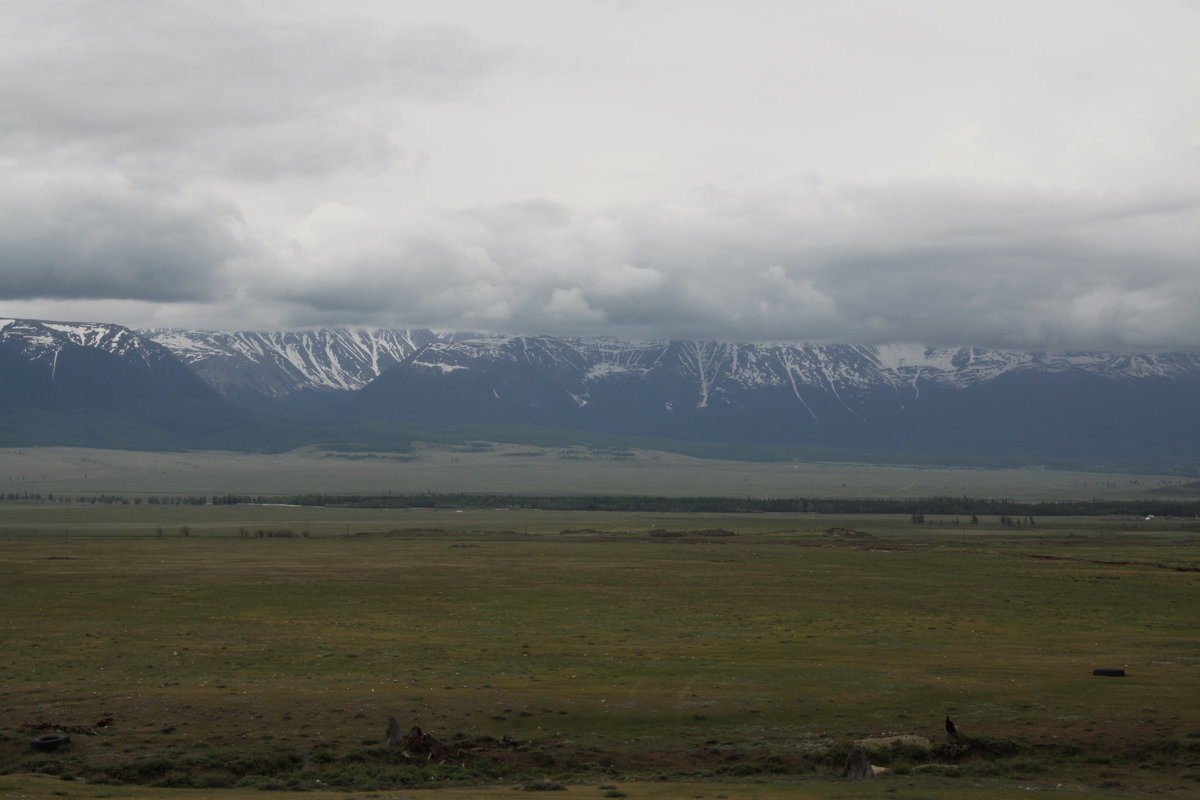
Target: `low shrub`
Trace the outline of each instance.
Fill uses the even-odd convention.
[[[566,791],[566,786],[550,779],[541,779],[525,784],[523,788],[525,791]]]
[[[236,787],[241,788],[248,788],[272,791],[282,791],[288,789],[287,784],[283,781],[273,777],[262,775],[249,775],[242,778],[237,782]]]

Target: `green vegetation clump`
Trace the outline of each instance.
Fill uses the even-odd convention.
[[[525,784],[523,787],[524,791],[565,791],[567,787],[559,782],[548,779],[539,779]]]

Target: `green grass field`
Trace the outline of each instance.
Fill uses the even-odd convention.
[[[1200,525],[1176,520],[1041,519],[1020,529],[944,519],[793,515],[674,515],[499,511],[397,511],[229,506],[0,505],[0,616],[4,638],[0,796],[153,796],[114,782],[200,787],[241,797],[251,788],[342,788],[364,797],[413,796],[413,787],[439,786],[437,799],[488,796],[541,779],[571,787],[557,796],[702,797],[1016,797],[1032,786],[1070,797],[1200,793],[1200,646],[1196,600],[1200,579]],[[875,757],[894,773],[856,785],[837,779],[850,741],[892,734],[924,735],[935,744],[930,754],[893,749]],[[389,715],[438,736],[455,754],[414,763],[383,742]],[[53,754],[32,753],[27,743],[43,725],[88,727],[111,715],[113,723]],[[965,734],[997,745],[965,756],[948,751],[941,724],[948,713]],[[1094,668],[1123,668],[1126,678],[1093,677]]]

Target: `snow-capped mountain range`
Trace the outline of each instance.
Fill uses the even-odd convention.
[[[428,330],[369,330],[327,329],[291,332],[216,332],[170,329],[140,331],[145,338],[166,347],[221,393],[235,399],[283,399],[299,393],[351,391],[359,389],[389,368],[439,339]]]
[[[634,343],[598,338],[484,337],[432,344],[391,368],[336,409],[352,416],[443,422],[466,420],[544,425],[690,440],[794,443],[820,447],[935,452],[1002,448],[1045,461],[1067,451],[1101,454],[1108,445],[1129,438],[1170,449],[1200,444],[1193,412],[1200,397],[1200,354],[1044,354],[971,348],[881,347],[779,343],[751,344],[687,341]]]
[[[324,330],[293,332],[134,331],[117,325],[0,319],[0,388],[0,402],[15,403],[14,381],[43,385],[47,397],[64,392],[64,363],[86,363],[103,390],[76,390],[102,397],[119,375],[136,375],[144,385],[163,379],[192,399],[203,396],[214,418],[238,408],[303,410],[334,425],[350,420],[380,420],[398,423],[532,425],[671,439],[790,444],[861,451],[998,453],[1039,463],[1056,458],[1102,460],[1135,451],[1200,461],[1200,424],[1195,413],[1200,397],[1200,354],[1057,353],[896,345],[877,346],[687,341],[628,342],[615,339],[437,334],[427,330]],[[95,365],[120,363],[125,372]]]
[[[336,328],[293,332],[212,332],[171,329],[140,331],[141,335],[171,350],[217,390],[234,397],[252,392],[279,399],[298,391],[353,391],[363,388],[390,367],[403,363],[412,370],[426,369],[441,374],[500,364],[525,364],[557,373],[575,373],[581,392],[571,394],[581,404],[585,403],[587,386],[620,376],[643,376],[664,368],[691,379],[697,408],[707,406],[713,392],[792,386],[799,400],[802,385],[837,394],[859,392],[881,385],[916,398],[924,384],[963,388],[987,382],[1011,372],[1065,373],[1074,371],[1117,379],[1200,377],[1200,353],[1144,354],[1088,353],[1046,353],[966,347],[932,348],[911,344],[869,346],[780,343],[740,344],[705,341],[629,342],[606,338],[574,338],[440,335],[428,330],[357,330]]]
[[[901,395],[919,396],[921,386],[927,384],[964,389],[1015,372],[1065,373],[1074,371],[1122,380],[1150,378],[1182,378],[1200,376],[1200,354],[1040,353],[967,347],[929,348],[918,345],[857,346],[783,343],[741,344],[706,341],[669,341],[634,343],[605,338],[483,337],[475,339],[432,343],[419,352],[407,366],[449,373],[485,364],[526,363],[548,371],[576,373],[581,389],[620,376],[643,377],[657,371],[668,370],[691,381],[697,408],[707,407],[715,394],[774,387],[790,388],[797,399],[802,399],[801,386],[835,394],[860,393],[879,386],[894,387]],[[575,398],[585,403],[585,393]]]

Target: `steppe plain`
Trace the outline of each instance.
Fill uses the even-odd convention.
[[[661,451],[592,449],[584,447],[545,448],[524,445],[482,444],[417,446],[411,453],[338,452],[311,446],[278,455],[211,451],[154,452],[60,448],[0,448],[0,494],[29,492],[63,494],[243,494],[469,492],[537,494],[618,494],[683,496],[856,497],[890,497],[969,496],[1031,501],[1149,496],[1151,490],[1186,484],[1191,479],[1168,475],[1093,472],[1041,468],[986,469],[817,462],[753,462],[698,458]]]
[[[529,453],[533,448],[497,446],[478,453],[438,447],[403,458],[310,450],[275,457],[60,449],[0,453],[2,493],[54,493],[57,501],[0,503],[0,612],[6,646],[0,665],[0,797],[259,797],[264,788],[319,797],[493,797],[542,788],[568,798],[1016,798],[1037,790],[1061,797],[1195,797],[1200,790],[1200,523],[1190,519],[1042,518],[1004,526],[999,519],[872,515],[591,513],[485,509],[401,510],[58,502],[64,495],[428,491],[754,495],[823,497],[965,495],[1030,500],[1146,496],[1179,478],[1028,470],[999,471],[700,461],[662,454]],[[838,777],[854,740],[889,735],[925,736],[932,750],[887,747],[872,759],[892,773],[857,783]],[[436,735],[451,751],[416,762],[385,744],[388,717]],[[33,754],[27,744],[41,726],[92,728],[56,753]],[[942,724],[947,714],[979,745],[965,757],[950,750]],[[1095,668],[1125,668],[1122,678],[1094,677]]]

